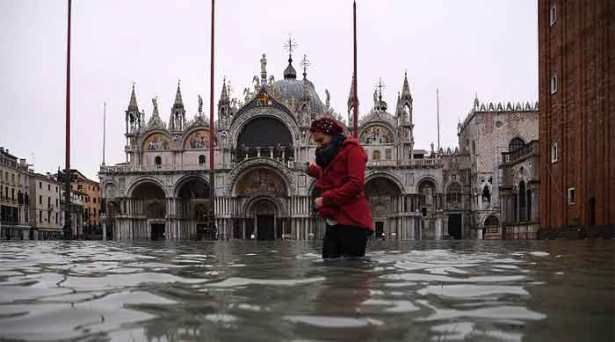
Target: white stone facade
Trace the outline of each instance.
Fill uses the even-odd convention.
[[[160,118],[157,101],[153,101],[152,116],[147,120],[137,104],[134,87],[126,114],[126,162],[113,166],[102,166],[100,172],[102,196],[101,220],[105,237],[111,239],[189,239],[203,237],[222,239],[290,239],[303,240],[323,238],[324,222],[316,216],[312,208],[315,181],[306,175],[289,167],[293,161],[313,162],[315,149],[309,138],[309,125],[322,114],[342,118],[329,106],[328,91],[326,104],[322,103],[312,83],[304,72],[304,79],[298,80],[290,59],[282,80],[267,79],[266,64],[262,64],[260,82],[255,82],[253,91],[246,89],[244,102],[230,98],[225,84],[218,105],[218,119],[215,124],[214,156],[215,178],[211,181],[209,169],[210,155],[209,124],[199,100],[199,110],[192,120],[187,120],[179,84],[168,124]],[[427,153],[414,150],[412,99],[408,82],[405,76],[394,114],[389,113],[380,93],[375,93],[373,109],[359,120],[359,138],[369,157],[366,174],[366,194],[370,202],[378,237],[389,239],[444,239],[453,231],[455,239],[468,236],[466,212],[469,206],[468,198],[447,202],[446,190],[453,182],[463,191],[469,187],[468,181],[462,178],[465,157],[452,153]],[[455,227],[449,228],[449,213],[455,215]],[[353,99],[350,95],[348,112],[350,124]],[[215,199],[211,202],[210,189],[214,183]]]
[[[539,112],[537,103],[533,104],[528,103],[522,104],[482,103],[475,99],[473,108],[458,129],[459,143],[462,153],[469,154],[471,165],[471,197],[472,227],[477,228],[472,231],[472,237],[482,239],[486,226],[485,222],[491,217],[486,225],[495,224],[500,225],[499,185],[501,176],[499,169],[502,153],[509,152],[511,148],[515,148],[538,138],[538,132]]]

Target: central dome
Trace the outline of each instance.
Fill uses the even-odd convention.
[[[267,87],[270,94],[279,94],[279,100],[285,103],[293,98],[298,102],[303,96],[304,83],[306,81],[310,99],[310,112],[311,116],[316,116],[324,113],[324,106],[316,91],[312,82],[306,79],[302,80],[298,80],[294,78],[287,78],[277,81]]]

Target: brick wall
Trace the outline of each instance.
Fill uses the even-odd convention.
[[[615,159],[615,98],[613,90],[615,54],[615,28],[614,24],[615,2],[608,0],[591,0],[565,1],[539,0],[539,85],[541,116],[540,125],[541,154],[543,158],[541,169],[541,224],[543,228],[556,228],[575,222],[585,225],[603,225],[615,225],[615,176],[610,167]],[[551,147],[555,141],[558,146],[558,161],[552,163]],[[550,80],[554,72],[557,76],[557,92],[551,93]],[[576,199],[573,204],[567,201],[569,188],[575,188]],[[554,22],[550,17],[551,7],[555,5]]]

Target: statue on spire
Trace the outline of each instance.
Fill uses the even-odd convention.
[[[262,57],[260,61],[261,65],[261,73],[265,73],[266,75],[266,66],[267,62],[266,58],[266,54],[262,54]]]
[[[310,65],[310,63],[308,59],[306,54],[305,53],[301,62],[301,64],[303,68],[303,75],[304,79],[306,79],[307,73],[307,69]]]

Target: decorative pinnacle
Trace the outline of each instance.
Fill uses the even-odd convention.
[[[384,83],[383,83],[381,78],[380,77],[378,84],[376,86],[378,89],[379,97],[379,101],[382,101],[382,89],[386,87]]]
[[[306,54],[305,53],[301,62],[301,64],[303,68],[303,73],[304,79],[306,79],[307,71],[307,69],[310,65],[310,63],[308,59]]]
[[[291,35],[289,33],[288,41],[284,44],[284,48],[288,51],[289,55],[289,62],[292,61],[292,53],[298,46],[298,44],[293,40]]]

